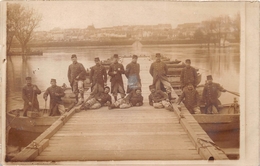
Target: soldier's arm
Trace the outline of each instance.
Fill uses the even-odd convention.
[[[129,77],[130,67],[129,63],[126,67],[125,74],[127,78]]]
[[[164,68],[166,76],[168,72],[168,68],[166,64],[164,62]]]
[[[41,90],[36,86],[38,85],[34,85],[35,89],[36,88],[35,92],[37,93],[35,94],[41,94]]]
[[[124,66],[121,64],[120,67],[120,74],[125,74]]]
[[[193,72],[194,76],[195,84],[199,81],[197,81],[198,79],[198,77],[196,69],[194,68]]]
[[[163,97],[162,101],[163,100],[167,100],[168,99],[168,95],[164,92],[160,90],[161,97],[162,95]]]
[[[82,65],[84,64],[80,64],[80,68],[81,72],[79,73],[78,77],[84,78],[86,75],[86,71],[84,66]]]
[[[93,79],[94,71],[93,67],[91,67],[90,72],[90,83],[93,83]]]
[[[104,67],[102,72],[103,72],[104,83],[107,83],[107,76],[106,69]]]
[[[217,84],[217,86],[218,90],[222,92],[226,92],[226,90],[219,84]]]
[[[180,104],[183,100],[185,97],[185,95],[183,91],[177,102],[177,104]]]
[[[64,90],[60,87],[59,86],[58,93],[59,98],[60,97],[64,97],[65,95],[65,94]]]
[[[70,83],[71,85],[71,80],[72,82],[70,75],[71,77],[71,70],[69,65],[68,70],[67,76]]]
[[[110,76],[113,76],[114,75],[112,67],[112,65],[110,65],[108,72],[109,77]]]
[[[151,64],[149,72],[152,77],[153,75],[153,64]]]
[[[196,95],[195,93],[196,97],[196,107],[199,107],[200,105],[200,97],[198,91],[196,89]]]
[[[182,69],[181,72],[180,78],[181,86],[185,85],[184,84],[184,69]]]
[[[203,90],[202,97],[202,101],[205,102],[206,102],[207,88],[206,86],[208,85],[205,85]]]
[[[50,93],[49,94],[49,89],[48,87],[43,95],[43,98],[46,99],[47,99],[47,98]]]

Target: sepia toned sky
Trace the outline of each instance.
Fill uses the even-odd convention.
[[[56,27],[65,28],[85,28],[93,23],[96,28],[116,26],[119,25],[149,25],[170,23],[174,29],[180,23],[199,22],[215,16],[226,15],[234,16],[239,11],[241,3],[237,2],[233,2],[229,3],[225,2],[168,2],[162,1],[158,2],[152,1],[137,1],[133,2],[127,1],[58,1],[44,1],[28,2],[23,2],[23,3],[35,9],[42,14],[43,18],[37,30],[50,30]]]

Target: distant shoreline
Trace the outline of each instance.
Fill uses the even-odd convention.
[[[76,41],[66,42],[62,41],[58,42],[48,42],[42,43],[44,42],[38,43],[29,43],[28,46],[32,48],[43,47],[73,47],[92,46],[131,46],[137,41],[131,40],[121,40],[116,41]],[[152,41],[144,40],[142,41],[137,42],[142,46],[151,46],[155,45],[160,46],[172,45],[185,46],[201,46],[206,47],[207,45],[207,43],[195,40],[164,40]],[[21,46],[17,43],[12,45],[12,48],[18,48]],[[229,44],[233,45],[234,44],[240,44],[236,41],[229,41]],[[214,45],[212,42],[211,45]]]

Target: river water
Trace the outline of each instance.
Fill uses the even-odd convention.
[[[196,45],[159,45],[155,46],[141,46],[137,47],[127,46],[88,47],[82,47],[36,48],[31,50],[43,50],[43,56],[32,56],[28,57],[26,71],[22,73],[22,68],[21,57],[17,56],[12,56],[13,67],[11,66],[10,59],[8,59],[7,80],[8,80],[7,85],[8,90],[7,97],[7,109],[11,109],[22,108],[21,89],[24,82],[21,80],[30,75],[33,79],[33,83],[37,85],[42,90],[48,89],[46,88],[50,86],[50,78],[56,78],[58,86],[64,83],[69,84],[67,77],[67,73],[68,67],[71,63],[71,55],[75,53],[78,57],[78,61],[84,65],[86,69],[94,65],[93,59],[98,56],[102,60],[104,60],[116,53],[120,55],[130,55],[134,54],[141,55],[153,55],[158,52],[172,59],[172,60],[177,59],[183,61],[188,58],[191,59],[192,66],[199,68],[199,71],[202,75],[202,85],[205,81],[208,74],[212,75],[214,80],[213,81],[221,84],[226,89],[230,91],[239,92],[240,68],[240,49],[239,45],[235,45],[225,48],[210,48],[209,51],[207,47],[203,47]],[[228,93],[223,93],[219,100],[224,104],[233,102],[235,96]],[[42,95],[39,96],[40,103],[40,107],[44,107],[44,103],[42,99]],[[13,136],[17,138],[17,134],[12,134],[10,140],[13,140]],[[22,146],[26,145],[27,141],[24,142]],[[8,142],[13,145],[13,141]]]

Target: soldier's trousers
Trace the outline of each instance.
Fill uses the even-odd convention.
[[[78,93],[80,93],[80,100],[83,101],[84,101],[84,89],[83,84],[84,86],[84,81],[82,80],[75,80],[73,83],[73,88],[72,86],[73,92],[76,96],[76,101],[78,98]]]
[[[157,103],[153,103],[153,107],[156,108],[167,108],[171,105],[170,102],[169,102],[165,100],[162,101]]]
[[[88,106],[89,109],[97,109],[101,107],[101,105],[99,101],[98,101],[94,98],[87,100],[84,104],[84,106]]]
[[[120,84],[116,83],[114,86],[113,90],[112,94],[113,92],[113,96],[117,96],[118,91],[119,92],[121,96],[121,98],[124,98],[125,96],[125,92],[123,88]]]
[[[119,99],[113,103],[115,106],[115,107],[124,109],[125,108],[129,108],[132,106],[128,103],[124,103],[124,99],[120,98],[122,99]]]
[[[91,94],[94,94],[92,95],[99,93],[99,92],[103,92],[104,91],[104,87],[101,85],[97,83],[93,86],[93,88],[91,92]]]
[[[215,113],[213,111],[213,107],[214,105],[217,110],[219,113],[218,101],[215,102],[212,102],[206,103],[204,113],[207,113],[205,114],[210,113]]]
[[[167,91],[171,92],[171,96],[174,100],[174,98],[177,99],[178,97],[178,96],[174,91],[170,83],[171,82],[169,82],[165,80],[157,80],[156,85],[155,83],[156,90],[161,90],[161,83],[162,83]]]

